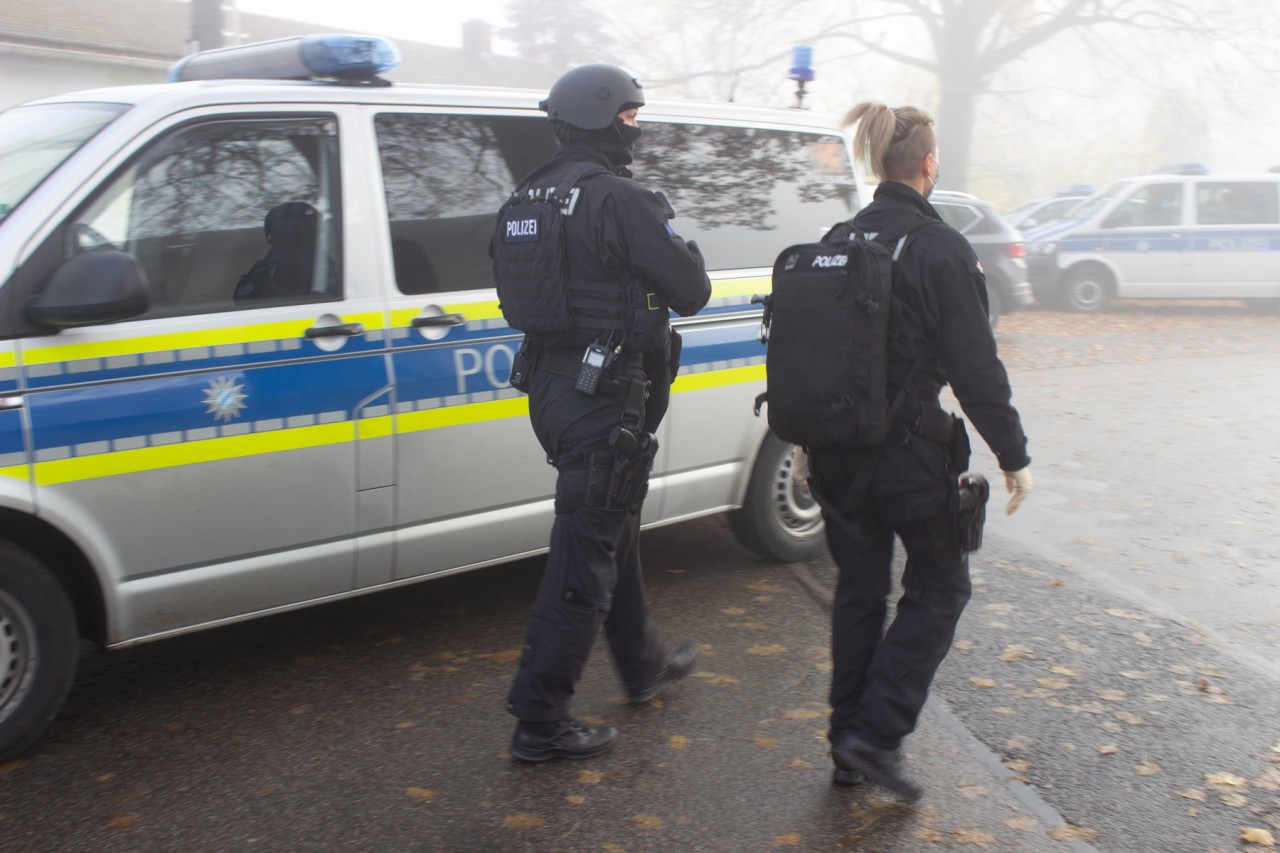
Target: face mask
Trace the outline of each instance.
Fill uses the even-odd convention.
[[[642,134],[642,129],[637,126],[628,125],[620,120],[615,120],[615,125],[623,145],[629,155],[634,155],[634,149]]]

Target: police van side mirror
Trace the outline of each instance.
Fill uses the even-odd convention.
[[[112,249],[96,249],[71,256],[58,267],[41,293],[31,299],[25,308],[28,320],[39,326],[53,329],[114,322],[144,314],[150,305],[150,294],[145,274],[134,257],[128,253]]]

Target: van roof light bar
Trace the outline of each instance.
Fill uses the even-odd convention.
[[[393,43],[386,39],[368,36],[325,34],[293,37],[201,52],[186,57],[171,66],[168,77],[170,82],[223,79],[300,80],[331,78],[348,82],[384,82],[377,75],[395,68],[400,62],[400,53]]]

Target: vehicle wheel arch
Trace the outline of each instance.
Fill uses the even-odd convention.
[[[0,508],[0,540],[8,541],[28,551],[39,560],[57,577],[73,607],[80,635],[104,649],[107,642],[107,620],[101,583],[84,552],[64,533],[44,520],[7,508]]]

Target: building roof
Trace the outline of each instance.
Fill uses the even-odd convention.
[[[166,64],[185,56],[191,32],[191,5],[183,0],[0,0],[0,48],[22,48],[96,56],[111,60]],[[439,46],[392,38],[404,58],[400,67],[386,76],[396,81],[500,86],[549,87],[561,71],[541,63],[494,54],[485,49]],[[316,33],[359,32],[241,12],[233,20],[224,13],[224,28],[239,31],[238,44]],[[462,32],[447,34],[450,41],[463,42]]]

